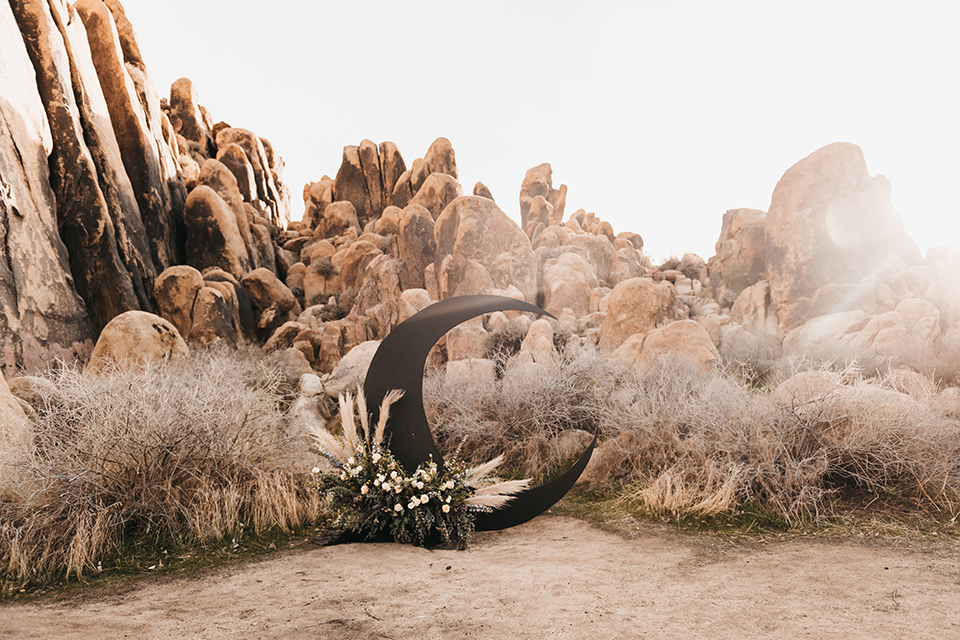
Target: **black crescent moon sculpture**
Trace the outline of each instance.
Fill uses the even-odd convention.
[[[375,422],[378,418],[379,404],[390,389],[402,389],[405,393],[402,399],[393,404],[385,436],[389,441],[392,454],[408,473],[432,457],[442,469],[443,459],[430,430],[423,406],[422,386],[425,363],[430,350],[443,335],[462,322],[486,313],[509,310],[525,311],[555,317],[534,305],[503,296],[475,295],[451,298],[431,305],[398,325],[381,343],[371,362],[364,384],[364,391]],[[596,437],[577,462],[561,476],[544,485],[532,488],[519,494],[504,507],[489,513],[478,513],[475,523],[476,531],[500,530],[526,522],[547,510],[567,493],[585,469],[596,443]]]

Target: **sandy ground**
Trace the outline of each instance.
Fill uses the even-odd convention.
[[[960,638],[960,543],[898,545],[812,540],[724,543],[648,530],[628,539],[566,517],[542,516],[526,525],[505,531],[472,535],[467,551],[433,551],[393,544],[356,544],[327,547],[308,545],[260,561],[215,569],[193,578],[167,577],[95,588],[23,604],[0,605],[0,638],[274,638],[295,639],[570,638],[600,640],[627,638],[898,638]]]

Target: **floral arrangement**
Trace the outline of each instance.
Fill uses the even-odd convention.
[[[383,399],[377,424],[372,429],[362,388],[355,395],[348,393],[339,397],[342,437],[338,438],[325,429],[314,427],[311,432],[317,446],[313,450],[329,461],[329,470],[314,467],[319,491],[327,496],[330,506],[336,517],[334,526],[363,539],[384,539],[427,546],[464,540],[473,527],[476,514],[501,507],[529,486],[529,480],[492,482],[485,477],[503,461],[502,456],[482,465],[469,468],[459,457],[459,451],[441,468],[432,458],[408,474],[395,459],[383,439],[391,405],[402,397],[403,391],[392,390]]]

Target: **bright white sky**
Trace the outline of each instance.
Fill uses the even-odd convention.
[[[555,185],[568,184],[567,214],[581,207],[612,223],[615,230],[640,232],[653,259],[690,252],[712,257],[724,210],[745,207],[767,210],[775,184],[788,167],[825,144],[842,140],[862,146],[871,173],[882,173],[893,181],[893,203],[921,250],[940,244],[960,245],[960,83],[960,2],[811,1],[804,2],[640,0],[629,2],[424,1],[344,0],[339,2],[150,0],[125,0],[125,9],[136,28],[145,60],[162,96],[177,77],[191,77],[212,116],[269,138],[286,162],[285,179],[294,195],[294,214],[299,217],[301,185],[337,173],[343,146],[366,139],[396,142],[408,166],[440,135],[453,142],[465,194],[482,180],[508,215],[519,219],[518,191],[526,169],[546,161],[552,164]]]

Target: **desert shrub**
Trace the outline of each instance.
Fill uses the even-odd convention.
[[[678,270],[681,264],[681,259],[674,255],[670,255],[662,261],[662,263],[657,267],[657,271],[661,272],[671,270]]]
[[[427,376],[424,385],[424,397],[429,409],[433,431],[442,450],[453,450],[462,444],[462,454],[474,463],[502,454],[506,457],[504,467],[526,475],[542,476],[583,448],[590,438],[583,434],[600,434],[611,429],[610,422],[616,420],[618,404],[610,399],[628,372],[592,349],[562,351],[555,365],[538,367],[534,373],[524,366],[506,366],[500,379],[448,379],[440,372]]]
[[[445,383],[440,375],[428,381],[425,391],[442,448],[463,442],[463,454],[480,458],[503,450],[509,463],[529,475],[542,475],[571,454],[561,435],[581,430],[601,435],[601,443],[584,477],[597,484],[626,486],[625,499],[652,510],[683,516],[716,514],[754,503],[789,520],[829,515],[832,497],[845,485],[879,493],[910,493],[934,508],[952,508],[960,485],[960,425],[922,402],[883,388],[883,379],[868,378],[856,367],[831,372],[829,391],[794,404],[777,398],[773,389],[760,389],[731,369],[703,371],[679,361],[666,361],[644,377],[635,377],[592,350],[583,349],[574,356],[560,358],[558,364],[525,376],[523,368],[509,369],[501,381]]]
[[[323,257],[316,260],[311,263],[311,269],[326,277],[330,277],[339,273],[329,257]]]
[[[343,291],[330,294],[314,294],[307,302],[307,306],[324,305],[317,318],[323,322],[328,322],[342,319],[348,316],[359,292],[359,288],[351,287]],[[329,302],[332,297],[333,302]]]
[[[227,535],[239,535],[243,526],[258,531],[274,528],[288,530],[315,520],[320,506],[308,475],[297,471],[288,463],[296,445],[286,434],[280,373],[257,358],[239,358],[236,351],[214,349],[206,352],[195,350],[189,362],[146,367],[133,371],[114,370],[101,375],[85,375],[68,367],[48,375],[54,385],[36,399],[33,447],[18,457],[24,479],[19,488],[20,501],[0,503],[0,579],[11,583],[82,574],[129,540],[144,538],[179,541],[218,539]]]
[[[486,347],[487,357],[494,361],[497,377],[502,379],[508,359],[518,353],[526,334],[518,324],[510,323],[504,327],[491,332],[486,339]]]
[[[509,323],[505,327],[492,331],[487,337],[485,347],[487,358],[491,359],[495,364],[496,375],[498,379],[503,377],[509,359],[520,352],[522,344],[526,334],[521,325],[514,323]],[[553,321],[553,347],[559,353],[564,352],[575,343],[579,345],[579,338],[567,330],[559,330]]]
[[[778,378],[783,380],[786,363],[781,357],[781,344],[778,336],[762,333],[758,334],[742,331],[725,331],[720,347],[721,358],[728,371],[755,385],[768,385],[774,383]]]

